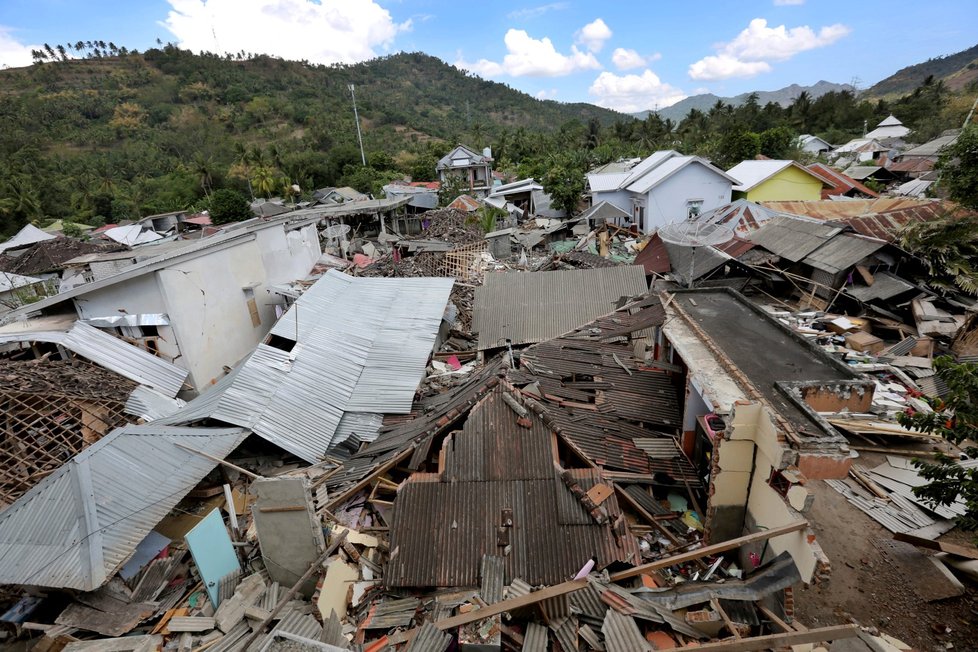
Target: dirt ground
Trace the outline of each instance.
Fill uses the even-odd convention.
[[[927,603],[917,595],[913,586],[918,579],[888,560],[874,543],[874,539],[892,540],[892,534],[849,503],[841,495],[821,481],[810,481],[807,486],[815,493],[815,501],[807,516],[825,553],[831,561],[832,571],[828,582],[795,591],[795,615],[805,626],[814,627],[856,622],[865,627],[875,627],[921,651],[950,650],[978,652],[978,586],[965,580],[966,593],[962,596]],[[941,539],[967,543],[968,534],[954,530]],[[929,564],[921,572],[930,572]]]

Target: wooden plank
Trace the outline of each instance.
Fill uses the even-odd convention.
[[[911,544],[921,548],[943,552],[965,558],[969,559],[978,560],[978,548],[936,541],[931,540],[904,533],[895,533],[893,539]]]
[[[697,652],[717,651],[728,652],[748,652],[780,648],[785,646],[832,641],[856,637],[860,631],[857,625],[849,625],[831,626],[803,631],[791,632],[702,644],[696,647]]]
[[[784,632],[791,632],[796,631],[793,627],[785,622],[772,611],[759,602],[755,602],[755,605],[764,615],[768,619]]]
[[[754,533],[662,559],[611,575],[611,580],[615,582],[642,574],[648,571],[662,569],[680,563],[697,560],[707,556],[734,549],[747,544],[772,538],[806,529],[809,523],[805,520],[799,520],[787,525]]]
[[[590,498],[595,505],[599,505],[614,493],[613,489],[607,485],[602,483],[597,483],[586,492],[588,497]]]
[[[438,628],[443,631],[488,618],[509,611],[538,603],[551,598],[567,594],[581,589],[587,586],[587,579],[569,581],[533,592],[526,595],[502,601],[486,607],[438,621],[433,624]]]
[[[716,598],[712,598],[710,603],[714,610],[720,615],[726,626],[735,639],[741,639],[742,637],[738,629],[731,620],[729,616],[721,606]]]

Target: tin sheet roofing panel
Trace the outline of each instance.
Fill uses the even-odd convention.
[[[0,515],[0,583],[63,588],[91,591],[102,585],[122,565],[149,531],[215,466],[213,461],[178,446],[182,444],[217,457],[226,457],[248,434],[240,428],[211,429],[170,428],[150,424],[116,429],[36,485]]]
[[[252,429],[257,434],[309,462],[316,463],[329,448],[347,439],[354,431],[364,439],[372,439],[380,425],[377,418],[343,419],[345,413],[408,413],[434,343],[454,280],[437,278],[353,278],[332,269],[304,293],[272,329],[271,334],[293,347],[288,350],[261,343],[250,357],[211,390],[207,391],[166,422],[184,424],[210,418]]]
[[[613,311],[621,298],[644,294],[648,290],[643,267],[635,265],[610,268],[528,273],[516,272],[487,274],[483,286],[476,287],[472,330],[478,334],[478,350],[504,346],[509,341],[514,345],[538,342],[558,336]]]
[[[840,233],[828,241],[805,258],[802,262],[820,270],[833,274],[852,268],[865,258],[876,252],[886,244],[883,240],[847,233]]]
[[[791,262],[799,262],[821,246],[831,238],[842,231],[841,227],[810,220],[782,216],[771,220],[749,237],[752,242]]]

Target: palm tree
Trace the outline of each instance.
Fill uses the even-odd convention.
[[[278,181],[274,173],[273,169],[265,165],[258,165],[253,169],[252,174],[251,183],[255,191],[266,199],[272,196],[277,186]]]
[[[972,295],[978,295],[978,269],[974,263],[978,258],[978,217],[971,215],[959,218],[949,214],[936,220],[914,223],[901,233],[901,247],[922,260],[930,275],[927,284],[946,291],[957,289]]]
[[[210,157],[206,157],[199,152],[195,154],[191,163],[191,170],[198,178],[201,187],[206,197],[209,198],[213,180],[212,171],[214,164]]]

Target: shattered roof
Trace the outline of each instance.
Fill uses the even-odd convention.
[[[252,429],[255,433],[312,464],[318,461],[337,440],[345,413],[408,413],[433,346],[454,281],[446,278],[356,278],[331,269],[320,280],[313,284],[271,330],[271,336],[287,346],[287,350],[263,343],[238,368],[165,422],[174,425],[188,424],[207,418]]]
[[[820,270],[833,274],[852,268],[865,258],[876,252],[886,244],[884,241],[859,235],[847,233],[839,233],[806,257],[802,262]]]
[[[80,255],[122,251],[128,248],[115,243],[106,243],[86,242],[69,238],[57,238],[38,242],[16,256],[0,256],[0,270],[25,275],[34,275],[63,269],[66,262]]]
[[[842,231],[842,227],[808,219],[781,216],[768,222],[760,229],[752,234],[749,239],[754,243],[791,262],[799,262],[816,250],[831,238]]]
[[[764,206],[775,211],[827,221],[843,222],[860,234],[893,242],[902,228],[913,222],[934,220],[951,213],[963,215],[968,212],[950,202],[938,199],[922,199],[903,197],[883,197],[875,199],[836,201],[789,201],[765,202]]]
[[[621,299],[645,294],[648,289],[643,268],[635,265],[609,268],[528,273],[514,272],[486,274],[484,284],[475,290],[472,331],[478,333],[478,350],[505,346],[508,341],[515,345],[537,342],[556,337],[615,309]]]
[[[28,224],[23,227],[13,236],[4,242],[0,242],[0,252],[25,246],[41,241],[53,239],[57,237],[38,228],[30,224]]]
[[[613,221],[621,219],[631,219],[631,215],[626,211],[606,201],[601,201],[590,208],[581,215],[579,219],[586,220],[590,223],[596,220]]]
[[[150,424],[116,429],[45,478],[0,514],[0,583],[93,591],[106,582],[129,557],[143,538],[216,465],[213,461],[178,446],[183,444],[216,457],[225,458],[248,434],[241,428],[209,429],[171,428]]]
[[[874,273],[874,282],[872,286],[858,285],[849,285],[845,287],[845,293],[863,302],[871,301],[875,299],[884,300],[892,298],[910,290],[916,289],[914,285],[887,271]]]
[[[753,232],[777,214],[771,210],[760,204],[744,199],[739,199],[703,213],[690,220],[705,225],[725,225],[733,229],[735,234],[743,236]]]
[[[99,329],[76,320],[67,328],[51,327],[49,320],[39,319],[36,324],[32,321],[12,324],[0,330],[0,344],[9,343],[47,342],[61,345],[76,354],[138,383],[154,389],[172,399],[182,388],[188,372],[144,350]]]
[[[614,494],[600,504],[606,513],[604,522],[597,522],[561,478],[561,469],[554,464],[550,431],[538,416],[530,414],[529,424],[519,425],[519,415],[503,400],[504,388],[496,387],[471,411],[463,429],[444,442],[445,462],[443,474],[416,474],[403,483],[394,502],[391,529],[391,558],[383,577],[390,587],[478,586],[483,556],[502,557],[507,584],[517,577],[531,584],[554,584],[564,580],[586,563],[585,551],[595,555],[600,569],[615,561],[636,561],[639,557],[635,539],[630,536]],[[586,491],[603,479],[597,469],[567,470],[567,478]],[[503,526],[504,510],[511,514],[511,526]],[[497,527],[505,532],[506,543],[501,544]]]

